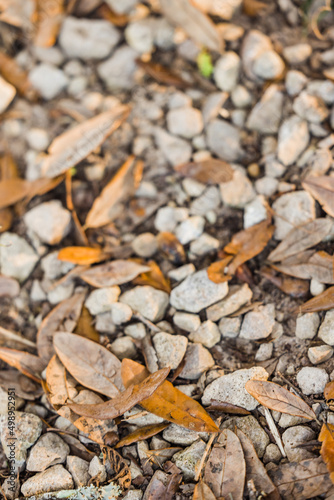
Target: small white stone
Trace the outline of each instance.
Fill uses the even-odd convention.
[[[131,359],[135,358],[137,354],[137,350],[135,345],[131,337],[125,336],[117,339],[113,342],[111,343],[109,347],[111,352],[120,359],[128,358]]]
[[[26,497],[30,497],[35,495],[57,490],[64,490],[71,489],[75,486],[71,474],[61,465],[59,464],[49,468],[44,471],[34,475],[28,479],[22,484],[21,489],[22,494]]]
[[[273,344],[271,343],[264,343],[266,344],[261,344],[259,348],[256,353],[255,357],[255,361],[260,362],[265,361],[271,358],[272,357],[273,349]]]
[[[268,50],[261,53],[255,60],[253,66],[253,70],[256,76],[265,80],[269,80],[277,78],[282,75],[285,66],[283,61],[279,55],[273,50]]]
[[[119,325],[127,322],[130,321],[130,320],[132,316],[132,312],[131,307],[126,304],[116,302],[116,303],[111,304],[111,318],[113,322],[115,325]]]
[[[315,296],[319,295],[324,291],[326,287],[325,284],[321,283],[317,280],[314,277],[310,282],[310,291],[311,295]]]
[[[27,470],[30,471],[40,472],[53,465],[64,463],[70,451],[70,447],[68,445],[61,437],[54,433],[46,433],[41,436],[31,449],[29,455],[26,465]]]
[[[304,395],[318,394],[322,394],[326,385],[329,380],[329,377],[327,373],[324,369],[312,367],[303,367],[298,373],[296,379],[298,384],[302,391]]]
[[[188,337],[192,342],[196,342],[200,343],[209,348],[213,347],[216,344],[220,341],[220,332],[216,324],[209,320],[207,320],[201,324],[199,328],[191,333]]]
[[[16,90],[14,86],[9,83],[0,76],[0,113],[3,113],[8,107],[14,98],[16,94]]]
[[[318,124],[322,122],[327,118],[329,114],[329,110],[324,102],[320,97],[312,95],[303,90],[295,99],[293,105],[293,109],[296,114],[301,118],[306,120],[311,123]]]
[[[176,369],[179,365],[183,358],[185,354],[188,342],[187,336],[179,335],[173,335],[163,332],[155,334],[153,338],[153,343],[157,356],[160,368],[170,367],[172,369]]]
[[[137,67],[135,61],[139,54],[133,49],[127,45],[123,45],[115,50],[111,57],[99,64],[97,68],[97,73],[110,91],[114,92],[114,91],[130,89],[134,86],[134,77]]]
[[[317,346],[309,348],[308,353],[308,357],[312,364],[319,364],[324,362],[331,358],[333,354],[333,348],[327,345],[320,345],[322,346]]]
[[[87,485],[89,481],[90,477],[88,471],[89,467],[89,463],[81,458],[77,456],[71,456],[71,455],[67,457],[67,468],[71,474],[73,478],[76,487],[79,488]]]
[[[202,256],[208,253],[218,249],[220,245],[220,241],[217,239],[206,233],[203,233],[200,237],[190,243],[190,253],[196,256]]]
[[[296,192],[288,193],[281,196],[273,203],[272,208],[274,210],[275,218],[275,239],[280,240],[286,237],[291,230],[315,219],[316,215],[315,201],[309,193],[305,191],[298,191]]]
[[[146,258],[147,257],[151,257],[157,250],[157,244],[155,235],[151,233],[147,232],[148,233],[142,233],[136,237],[133,241],[131,245],[134,251],[138,256]]]
[[[304,426],[295,426],[287,429],[282,435],[282,439],[287,456],[290,462],[299,462],[303,460],[310,459],[314,458],[314,454],[309,451],[301,446],[309,441],[313,440],[315,437],[315,433],[311,428]]]
[[[15,278],[20,282],[26,281],[39,259],[39,257],[32,248],[25,240],[14,233],[6,232],[0,236],[0,250],[1,272],[3,275]]]
[[[238,81],[240,68],[240,60],[239,55],[232,51],[227,51],[220,57],[216,63],[214,71],[214,79],[217,86],[220,89],[227,92],[231,92],[236,86]]]
[[[170,132],[175,135],[190,139],[198,135],[202,132],[203,128],[203,122],[202,115],[200,111],[194,108],[188,107],[178,108],[170,110],[167,114],[167,127]]]
[[[192,216],[187,219],[179,224],[175,231],[175,234],[181,244],[185,245],[199,237],[202,233],[205,225],[205,219],[201,216]]]
[[[121,292],[120,288],[117,286],[112,286],[98,289],[91,292],[86,300],[85,305],[89,311],[93,315],[97,315],[111,310],[111,304],[116,303]]]
[[[182,186],[185,192],[191,197],[198,197],[202,194],[205,189],[205,185],[191,178],[184,178],[182,182]]]
[[[318,313],[314,312],[315,313],[308,313],[298,316],[296,322],[296,336],[301,339],[312,339],[316,336],[320,321]]]
[[[143,339],[146,335],[146,331],[145,326],[141,323],[136,323],[126,326],[124,329],[125,334],[135,339],[139,339],[139,340]]]
[[[182,266],[178,268],[172,270],[168,272],[168,277],[176,281],[181,281],[192,274],[196,271],[194,264],[190,263]]]
[[[220,183],[220,191],[223,203],[234,208],[244,208],[246,204],[252,201],[256,195],[251,182],[248,178],[243,172],[239,170],[235,170],[233,175],[233,179],[225,183]]]
[[[163,154],[168,162],[173,166],[188,162],[190,160],[192,151],[191,145],[183,139],[179,137],[174,136],[170,134],[163,129],[156,127],[154,135],[156,144]]]
[[[51,100],[59,94],[65,89],[68,84],[68,79],[64,72],[58,68],[48,63],[42,63],[37,65],[30,71],[29,75],[29,79],[33,86],[41,95],[41,97],[47,100]]]
[[[308,80],[307,78],[302,72],[294,70],[289,70],[286,75],[285,84],[287,92],[290,96],[294,96],[299,94],[303,89],[306,85]]]
[[[244,229],[248,228],[266,219],[267,217],[267,211],[266,202],[264,197],[260,195],[255,198],[255,199],[245,206],[244,215]]]
[[[98,476],[101,483],[105,482],[107,478],[107,474],[105,466],[102,463],[96,454],[90,462],[88,471],[90,476],[94,477]]]
[[[190,343],[188,345],[185,357],[185,363],[181,373],[180,372],[180,377],[190,380],[198,380],[201,375],[215,364],[214,360],[210,353],[202,344],[198,343]]]
[[[265,338],[269,336],[273,329],[275,322],[275,304],[268,304],[264,306],[260,306],[255,310],[251,311],[246,314],[243,321],[240,333],[240,338],[245,338],[251,340],[256,340]]]
[[[310,139],[307,122],[296,115],[292,115],[284,121],[279,130],[278,139],[278,159],[286,166],[293,164],[308,145]]]
[[[308,59],[312,52],[312,48],[310,44],[306,43],[301,43],[292,46],[286,47],[283,50],[283,55],[286,60],[291,64],[299,64],[306,61]]]
[[[50,139],[47,131],[43,129],[37,128],[31,128],[27,133],[26,138],[27,136],[27,141],[30,147],[38,151],[42,151],[46,150],[50,142]]]
[[[225,338],[235,338],[239,335],[241,324],[241,318],[239,317],[232,318],[224,317],[220,320],[219,325],[219,329],[224,339]]]
[[[252,96],[248,90],[247,88],[242,85],[239,84],[232,90],[231,95],[231,99],[235,107],[242,108],[250,106],[252,102]]]
[[[151,321],[155,322],[160,320],[163,318],[169,303],[169,297],[167,293],[147,285],[145,286],[138,286],[122,294],[119,301],[128,304],[134,312],[138,312]]]
[[[187,481],[193,481],[195,477],[195,467],[202,457],[204,453],[206,447],[206,443],[200,439],[199,439],[190,446],[181,451],[174,454],[172,460],[178,468],[182,471],[184,480]]]
[[[327,311],[324,319],[321,325],[317,336],[327,344],[333,346],[334,346],[334,309],[329,309],[331,310]]]
[[[72,282],[64,283],[64,284],[60,283],[60,284],[56,286],[51,288],[47,293],[47,297],[48,301],[52,304],[57,304],[62,301],[71,297],[74,291],[74,283]]]
[[[167,231],[168,232],[173,232],[175,229],[178,223],[186,220],[188,216],[188,210],[185,208],[176,208],[167,206],[159,209],[155,218],[154,224],[156,229],[161,232]]]
[[[24,221],[27,227],[36,234],[41,241],[50,245],[56,245],[69,233],[71,226],[71,215],[69,211],[63,207],[59,200],[54,200],[42,203],[29,211],[24,215]]]
[[[207,318],[213,321],[216,321],[225,316],[229,316],[235,312],[252,299],[253,293],[246,282],[243,286],[236,285],[232,285],[229,289],[229,293],[223,300],[218,302],[212,306],[208,308],[206,312]]]
[[[198,315],[187,313],[180,312],[176,312],[173,317],[173,321],[176,326],[184,330],[189,332],[195,330],[196,330],[200,327],[201,323],[200,317]]]
[[[46,300],[46,294],[41,285],[40,281],[38,280],[34,280],[32,286],[30,294],[30,297],[32,301],[37,302]]]

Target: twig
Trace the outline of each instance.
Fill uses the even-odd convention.
[[[214,440],[217,436],[219,432],[216,432],[211,435],[200,461],[197,467],[196,466],[195,482],[198,482],[207,456],[211,448],[212,444]],[[217,425],[219,428],[222,418],[223,417],[219,417],[217,421]]]
[[[281,438],[274,421],[270,412],[268,408],[264,407],[262,407],[264,411],[265,417],[267,421],[270,430],[281,453],[283,457],[286,457],[286,455],[283,444],[281,440]]]

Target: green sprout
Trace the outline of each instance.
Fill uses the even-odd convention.
[[[207,78],[210,78],[213,72],[214,67],[213,67],[211,55],[208,53],[206,49],[202,49],[200,53],[198,54],[197,59],[197,65],[201,75]]]

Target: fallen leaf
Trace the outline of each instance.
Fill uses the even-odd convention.
[[[74,246],[72,247],[66,247],[61,249],[58,254],[58,259],[64,261],[79,265],[89,265],[94,264],[106,259],[108,255],[100,248],[86,247]]]
[[[330,474],[330,478],[333,484],[334,482],[334,426],[330,424],[323,424],[319,435],[318,440],[322,443],[320,453],[323,460],[327,467],[327,469]]]
[[[138,285],[148,285],[160,290],[170,293],[171,291],[171,287],[169,279],[164,276],[161,270],[158,265],[155,261],[151,260],[148,264],[150,271],[141,274],[133,280],[133,284]]]
[[[134,194],[140,183],[142,175],[143,164],[142,161],[136,160],[134,156],[130,156],[95,200],[92,207],[87,216],[85,224],[85,228],[95,228],[103,226],[114,220],[114,218],[118,216],[121,210],[120,202]]]
[[[105,446],[100,448],[103,455],[103,463],[107,465],[107,470],[113,469],[116,475],[116,478],[120,485],[122,489],[126,490],[130,488],[131,484],[131,474],[130,470],[128,466],[120,454],[115,450],[109,447]]]
[[[200,45],[214,51],[221,52],[223,48],[223,41],[219,34],[215,25],[209,17],[195,7],[187,0],[160,0],[160,4],[162,12],[169,22],[174,25],[179,26],[196,42]]]
[[[47,2],[44,0],[37,0],[36,16],[35,23],[37,27],[37,31],[34,37],[34,45],[41,47],[49,47],[54,46],[64,14],[64,0],[54,0],[51,2]]]
[[[115,25],[115,26],[122,27],[126,26],[129,22],[128,16],[124,14],[119,14],[113,11],[110,6],[104,3],[97,9],[96,13],[104,19]],[[81,9],[76,9],[76,14],[83,15],[90,12],[82,12],[81,1],[78,6]],[[95,0],[94,4],[98,2]]]
[[[79,318],[75,330],[74,328],[74,333],[78,334],[86,338],[99,343],[100,336],[94,326],[94,321],[88,309],[84,305],[82,308],[81,314]]]
[[[154,424],[145,426],[138,429],[132,432],[120,440],[115,446],[115,448],[119,448],[124,446],[128,446],[139,441],[147,439],[161,432],[171,424],[168,423],[163,423],[159,424]]]
[[[133,261],[120,259],[100,265],[84,271],[80,274],[80,278],[95,288],[106,287],[123,284],[133,280],[135,278],[140,274],[151,270],[148,266],[139,264]]]
[[[56,353],[71,375],[83,385],[88,388],[112,398],[118,395],[123,386],[120,377],[120,372],[121,364],[117,357],[107,349],[101,345],[78,335],[66,332],[57,332],[54,336],[53,340]]]
[[[210,159],[197,162],[191,162],[175,166],[174,168],[177,172],[186,177],[190,177],[204,184],[212,183],[217,184],[228,182],[233,179],[234,172],[230,164],[222,160],[211,158]]]
[[[212,491],[206,483],[201,480],[200,482],[196,484],[192,500],[216,500],[216,498]]]
[[[65,328],[63,324],[66,324],[66,330],[73,331],[81,312],[82,306],[86,296],[85,292],[75,293],[71,298],[61,301],[43,320],[38,331],[36,339],[38,354],[47,364],[55,353],[53,345],[53,336],[57,331]]]
[[[4,339],[5,342],[9,341],[10,342],[16,343],[20,345],[24,345],[29,347],[36,348],[36,344],[27,339],[26,339],[18,334],[4,328],[0,326],[0,340]]]
[[[41,396],[42,392],[43,392],[41,386],[37,384],[27,377],[16,370],[9,369],[9,370],[0,371],[0,385],[7,393],[9,389],[15,391],[15,395],[28,401],[32,401]]]
[[[199,403],[184,394],[176,388],[170,382],[165,381],[155,392],[150,398],[143,400],[140,404],[144,409],[161,417],[162,418],[192,430],[199,432],[218,432],[219,430],[215,423]],[[134,383],[138,383],[146,378],[149,374],[145,367],[134,361],[129,359],[123,359],[122,363],[121,374],[125,388]]]
[[[334,286],[330,287],[320,294],[314,297],[297,308],[296,311],[303,313],[317,312],[321,311],[325,311],[334,308]]]
[[[112,400],[99,404],[81,405],[83,404],[69,404],[70,409],[79,415],[103,420],[104,419],[114,419],[128,411],[143,400],[149,398],[164,381],[166,378],[170,370],[169,368],[164,368],[150,375],[141,382],[137,384],[132,384],[123,392],[115,396]]]
[[[23,179],[17,178],[11,178],[0,181],[0,209],[8,207],[16,203],[21,200],[29,194],[30,182]]]
[[[240,441],[235,433],[228,429],[224,429],[220,435],[209,456],[205,469],[204,480],[209,486],[216,497],[231,498],[234,500],[242,500],[245,480],[246,468],[243,451]]]
[[[7,231],[11,228],[14,216],[12,210],[8,208],[3,208],[5,209],[0,209],[0,233]]]
[[[12,298],[18,296],[20,292],[20,286],[17,280],[13,278],[4,275],[0,275],[0,297],[8,296]]]
[[[159,249],[167,259],[177,265],[180,265],[184,263],[186,259],[185,251],[183,246],[174,234],[169,232],[161,232],[156,236],[156,241]]]
[[[38,383],[41,381],[41,373],[45,367],[45,363],[39,357],[23,351],[8,348],[4,347],[0,347],[0,359],[2,360],[11,366],[17,369],[22,373],[33,380]]]
[[[217,261],[213,263],[209,266],[207,270],[208,278],[212,281],[217,284],[222,283],[231,279],[233,279],[231,275],[226,274],[228,264],[230,263],[233,258],[233,256],[229,255],[219,261]]]
[[[260,274],[268,280],[283,292],[295,298],[302,298],[306,296],[309,291],[309,283],[308,281],[295,278],[291,278],[284,276],[278,276],[272,268],[265,267],[260,270]]]
[[[234,405],[230,403],[222,402],[215,400],[211,400],[211,405],[208,407],[206,407],[206,410],[211,411],[218,411],[224,413],[233,414],[248,415],[252,414],[249,411],[241,407]]]
[[[324,390],[324,396],[327,402],[328,401],[334,399],[334,381],[330,381],[332,382],[327,383]]]
[[[310,193],[320,204],[325,212],[334,218],[334,178],[331,176],[308,176],[302,183],[302,187]]]
[[[48,150],[49,154],[45,159],[42,166],[42,172],[45,177],[55,177],[76,165],[84,159],[93,151],[104,142],[106,138],[120,126],[127,117],[129,113],[129,106],[120,105],[113,108],[81,123],[68,130],[59,136],[53,141]]]
[[[256,0],[243,0],[243,10],[245,14],[251,17],[255,17],[256,16],[261,12],[268,7],[269,4]]]
[[[66,371],[64,366],[55,354],[50,360],[46,369],[46,380],[47,386],[49,393],[49,399],[50,403],[54,406],[60,405],[64,405],[68,399],[71,399],[77,395],[77,392],[75,388],[72,384],[67,383],[66,376]]]
[[[324,251],[320,251],[315,253],[311,251],[306,251],[299,255],[293,256],[277,265],[273,265],[272,267],[277,270],[288,275],[303,279],[315,279],[326,284],[334,284],[334,276],[333,257]],[[303,254],[305,254],[305,262]]]
[[[168,68],[158,63],[155,63],[151,61],[144,61],[138,58],[136,61],[137,65],[143,69],[146,73],[159,83],[166,85],[169,85],[184,89],[191,87],[191,85],[180,77],[175,72]]]
[[[6,81],[13,85],[17,90],[20,95],[24,96],[30,100],[34,100],[37,96],[37,92],[32,86],[28,78],[28,73],[21,68],[16,61],[17,60],[11,58],[7,55],[4,52],[0,51],[0,73]]]
[[[281,386],[271,382],[256,380],[251,380],[246,383],[245,388],[249,394],[253,396],[260,404],[270,409],[298,417],[302,417],[311,420],[316,419],[316,416],[313,410],[300,398]]]

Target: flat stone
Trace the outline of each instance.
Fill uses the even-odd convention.
[[[324,369],[312,367],[303,367],[298,373],[296,379],[298,384],[302,391],[304,395],[319,394],[323,393],[325,386],[329,380],[329,377],[327,373]]]
[[[222,300],[207,309],[206,314],[208,319],[213,321],[217,321],[223,317],[228,316],[239,310],[240,308],[252,299],[253,294],[247,283],[243,285],[232,285],[229,289],[227,296]]]
[[[122,294],[120,298],[120,302],[125,303],[130,306],[132,310],[140,313],[152,322],[161,320],[164,316],[169,303],[169,297],[167,293],[147,285],[145,286],[138,286]]]
[[[231,95],[231,99],[235,107],[240,108],[242,108],[250,106],[252,102],[252,96],[250,92],[249,92],[247,88],[240,84],[239,84],[232,90]]]
[[[226,318],[224,317],[220,320],[219,325],[219,329],[221,333],[223,338],[236,338],[239,334],[241,326],[241,319],[240,317],[230,318]]]
[[[136,254],[140,257],[144,257],[145,258],[153,256],[156,252],[158,248],[155,235],[151,233],[148,232],[139,234],[131,243],[132,248]]]
[[[307,121],[302,119],[296,115],[293,115],[284,121],[279,130],[278,141],[278,159],[286,166],[292,165],[297,160],[301,153],[305,150],[309,143],[310,138],[308,128]]]
[[[220,191],[223,203],[228,206],[235,208],[243,208],[250,202],[255,198],[256,194],[254,190],[251,182],[245,174],[240,170],[235,170],[233,176],[232,180],[225,183],[220,183]]]
[[[67,457],[67,470],[71,473],[76,489],[87,485],[90,479],[90,476],[88,471],[89,467],[89,463],[85,460],[79,457],[71,455]]]
[[[154,131],[155,142],[167,160],[172,166],[176,166],[180,164],[188,162],[190,160],[192,151],[191,145],[185,140],[170,134],[163,129],[156,127]]]
[[[131,307],[126,304],[120,303],[116,302],[118,303],[115,303],[111,304],[111,316],[112,322],[116,325],[120,325],[127,322],[131,319],[132,315],[132,311]]]
[[[124,329],[125,334],[135,339],[141,340],[142,339],[146,336],[146,331],[145,326],[141,323],[137,323],[126,326]]]
[[[67,209],[63,208],[62,203],[58,200],[52,200],[38,205],[26,213],[23,218],[27,227],[36,234],[41,241],[50,245],[56,245],[69,233],[71,226],[71,214]]]
[[[189,380],[197,380],[201,375],[215,364],[214,360],[209,351],[201,344],[197,343],[193,344],[188,344],[185,357],[185,364],[179,377]]]
[[[276,444],[272,443],[271,443],[267,446],[263,459],[264,464],[266,464],[272,462],[276,463],[280,461],[282,457],[280,450]]]
[[[334,346],[334,309],[330,309],[332,310],[327,311],[325,315],[325,317],[319,329],[318,336],[321,340],[322,340],[327,344],[331,346]]]
[[[59,251],[57,250],[51,252],[45,257],[41,261],[41,266],[44,273],[44,278],[49,280],[53,280],[58,278],[67,273],[75,266],[73,264],[68,262],[62,261],[58,259],[58,255]]]
[[[205,388],[202,398],[202,404],[205,406],[210,405],[212,399],[222,402],[230,403],[241,407],[252,412],[259,404],[245,389],[245,385],[247,381],[252,379],[261,380],[267,380],[269,375],[263,367],[254,367],[249,369],[244,369],[238,370],[230,374],[222,376],[216,379]]]
[[[291,462],[299,462],[303,460],[308,459],[314,458],[315,455],[306,449],[300,446],[316,438],[315,432],[308,427],[304,426],[294,426],[286,430],[282,435],[282,439],[287,456],[288,460]]]
[[[193,263],[189,263],[177,268],[170,271],[168,273],[169,278],[170,278],[176,281],[181,281],[183,280],[192,274],[196,271],[196,269]]]
[[[334,83],[328,79],[323,80],[313,80],[309,82],[306,89],[310,94],[315,95],[323,99],[325,103],[330,105],[334,103]]]
[[[107,478],[107,474],[105,465],[100,461],[97,455],[92,458],[89,464],[88,472],[91,477],[95,477],[98,476],[101,483],[105,482]]]
[[[267,89],[262,96],[260,100],[251,111],[247,120],[247,128],[263,134],[273,134],[278,132],[280,122],[282,116],[283,98],[283,94],[279,89],[278,85],[272,84]]]
[[[31,273],[39,259],[39,257],[28,243],[22,238],[15,233],[5,232],[0,237],[0,249],[1,271],[3,275],[15,278],[20,282],[25,281]]]
[[[316,218],[316,213],[315,202],[311,195],[305,191],[296,191],[298,192],[286,193],[281,196],[271,205],[274,212],[275,224],[275,231],[274,236],[276,240],[281,240],[287,236],[287,235],[293,228],[298,227],[305,223],[310,222]]]
[[[286,60],[291,64],[299,64],[304,62],[308,59],[312,52],[312,48],[310,44],[306,43],[300,43],[295,45],[283,48],[283,55]]]
[[[269,176],[265,176],[255,181],[255,188],[257,192],[261,195],[268,197],[271,197],[278,189],[279,183],[278,179]]]
[[[198,215],[205,216],[209,211],[216,210],[220,206],[221,202],[221,198],[219,190],[216,186],[209,186],[201,195],[191,202],[190,207],[190,215]]]
[[[248,312],[245,316],[241,328],[240,334],[240,338],[243,338],[251,340],[257,340],[265,338],[269,336],[273,329],[275,322],[275,304],[268,304],[264,306],[260,306],[255,310]]]
[[[259,30],[249,30],[244,38],[241,49],[241,56],[244,70],[247,77],[253,80],[259,80],[258,76],[254,73],[254,66],[255,62],[260,56],[264,51],[272,50],[273,47],[270,38]]]
[[[241,137],[239,129],[228,122],[220,119],[216,119],[207,124],[207,142],[209,149],[221,159],[228,161],[237,161],[242,158],[243,154],[241,147]]]
[[[202,132],[203,128],[203,120],[202,115],[200,111],[194,108],[186,106],[186,107],[173,109],[168,112],[166,117],[167,123],[167,127],[170,133],[188,139],[190,139],[198,135]]]
[[[259,348],[256,353],[255,357],[255,361],[260,362],[262,362],[268,360],[272,357],[273,349],[273,343],[269,343],[265,344],[261,344]]]
[[[309,419],[307,419],[300,417],[283,413],[282,413],[278,421],[278,425],[283,428],[286,428],[310,422]]]
[[[0,78],[0,113],[3,113],[8,107],[14,98],[16,94],[16,90],[14,86],[9,83],[1,77]]]
[[[93,315],[97,315],[111,310],[111,304],[116,303],[121,292],[119,286],[111,286],[97,289],[90,293],[88,297],[85,302],[85,305],[89,311]]]
[[[324,362],[331,358],[333,354],[333,348],[327,345],[320,345],[322,346],[317,346],[309,348],[308,351],[308,357],[312,364],[316,365]]]
[[[26,497],[49,492],[69,489],[73,489],[74,485],[72,477],[70,473],[61,465],[56,465],[49,468],[44,471],[37,474],[31,477],[22,484],[21,489],[22,494]]]
[[[67,77],[62,70],[48,63],[41,63],[33,67],[29,74],[29,79],[34,88],[40,93],[41,97],[47,100],[51,100],[62,92],[67,86],[69,82]]]
[[[181,207],[174,207],[166,206],[159,209],[155,218],[154,225],[157,230],[163,232],[174,232],[175,229],[178,223],[185,221],[188,217],[188,209]]]
[[[70,452],[70,448],[67,443],[61,439],[61,437],[54,433],[47,433],[42,435],[30,451],[26,466],[27,470],[40,472],[53,465],[64,463]]]
[[[184,330],[189,332],[192,331],[196,330],[200,327],[201,323],[200,317],[198,315],[187,313],[180,312],[176,312],[173,317],[173,321],[175,325]]]
[[[301,71],[293,70],[291,70],[287,72],[285,80],[285,84],[287,92],[290,96],[294,96],[299,94],[303,89],[306,86],[308,79]]]
[[[121,360],[127,358],[131,359],[135,358],[137,354],[137,350],[132,338],[127,336],[123,336],[113,341],[110,345],[110,351]]]
[[[261,459],[265,452],[266,448],[270,442],[269,437],[265,431],[258,422],[252,415],[250,415],[243,417],[232,417],[222,423],[221,429],[229,429],[233,431],[236,427],[246,434],[253,444],[257,454]]]
[[[189,276],[179,285],[173,289],[170,295],[170,304],[177,309],[186,311],[196,313],[218,301],[225,297],[228,292],[228,286],[227,282],[217,284],[211,281],[208,277],[206,269],[204,269]]]
[[[197,198],[198,197],[202,194],[206,187],[203,183],[199,182],[194,179],[190,178],[186,178],[182,180],[182,187],[184,191],[188,194],[188,196]]]
[[[200,439],[190,446],[183,450],[174,454],[172,460],[178,468],[182,471],[184,480],[189,481],[194,480],[195,476],[196,469],[196,465],[202,457],[206,447],[206,443]]]
[[[138,0],[122,0],[122,2],[119,2],[119,0],[106,0],[106,2],[112,10],[118,14],[126,14],[130,13],[132,9],[137,5]]]
[[[220,332],[217,326],[214,322],[208,320],[203,322],[200,327],[196,330],[190,333],[189,337],[188,337],[191,341],[196,343],[200,343],[206,347],[211,348],[220,341]]]
[[[217,117],[220,111],[228,97],[228,94],[225,92],[215,92],[208,95],[205,100],[202,110],[203,120],[205,125]]]
[[[306,120],[312,123],[318,124],[324,121],[329,115],[329,111],[326,105],[323,100],[319,97],[308,94],[306,91],[302,91],[296,99],[294,100],[293,107],[294,112],[301,118]]]
[[[278,78],[282,75],[285,67],[284,63],[280,56],[273,50],[269,49],[264,51],[256,57],[252,66],[252,69],[255,75],[261,79],[270,80]]]
[[[139,54],[133,49],[127,45],[123,45],[115,51],[110,58],[98,65],[97,72],[100,77],[108,89],[112,91],[131,89],[134,84],[134,75],[137,68],[135,61]]]
[[[214,79],[216,84],[219,89],[227,92],[231,92],[236,86],[238,81],[241,63],[238,54],[232,51],[226,51],[217,61],[215,65],[214,72]]]
[[[153,343],[157,356],[160,368],[170,367],[171,369],[175,369],[178,367],[184,356],[187,348],[188,340],[186,336],[180,335],[173,335],[163,332],[161,332],[154,335],[153,339]]]
[[[203,256],[208,253],[212,252],[218,249],[220,245],[220,241],[217,239],[206,233],[203,233],[200,237],[190,243],[190,255],[199,256]]]
[[[244,215],[244,228],[246,229],[250,227],[259,223],[267,218],[267,206],[266,201],[263,195],[259,195],[253,200],[245,206]]]
[[[205,219],[201,216],[197,215],[190,217],[184,221],[179,224],[175,231],[175,235],[182,245],[185,245],[194,240],[198,238],[203,232],[205,224]]]
[[[188,446],[192,444],[196,441],[201,438],[207,440],[208,434],[203,432],[199,433],[185,428],[181,426],[174,424],[170,424],[163,432],[163,439],[173,444],[177,445]]]
[[[295,331],[297,337],[304,340],[308,340],[312,339],[316,336],[320,321],[318,313],[314,312],[315,313],[308,313],[298,316],[296,322],[296,333]]]

